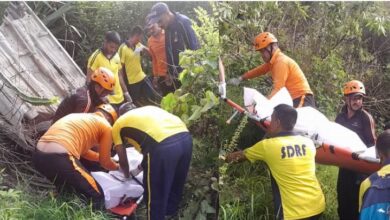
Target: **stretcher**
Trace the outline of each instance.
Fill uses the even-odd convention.
[[[137,176],[133,176],[132,180],[125,180],[123,174],[119,171],[111,171],[109,172],[91,172],[92,175],[102,188],[104,192],[105,200],[105,208],[111,213],[124,219],[131,217],[134,213],[137,207],[143,199],[143,194],[144,190],[142,184],[143,176],[143,172],[140,172]],[[130,170],[136,168],[141,162],[143,158],[142,154],[138,153],[134,148],[126,148],[129,165]]]
[[[311,107],[303,107],[297,109],[298,115],[297,122],[293,130],[312,139],[317,148],[316,157],[316,162],[320,164],[333,165],[363,173],[370,174],[380,169],[380,165],[379,160],[376,156],[375,147],[367,148],[356,133],[334,122],[329,121],[324,115],[317,110]],[[292,106],[292,99],[285,88],[281,89],[270,101],[260,93],[253,89],[248,88],[244,88],[244,100],[246,109],[233,102],[225,97],[224,101],[238,112],[245,114],[260,126],[266,128],[270,125],[270,117],[275,106],[279,104],[287,104]],[[231,117],[228,121],[232,119]]]
[[[311,107],[297,108],[298,116],[294,131],[298,132],[312,139],[317,148],[316,157],[316,162],[320,164],[332,165],[356,171],[362,173],[370,174],[380,169],[381,165],[376,153],[374,146],[367,148],[356,133],[343,126],[329,120],[319,111]],[[267,98],[255,89],[247,88],[244,87],[244,108],[226,97],[226,94],[221,94],[221,99],[235,110],[234,114],[227,120],[227,124],[239,113],[247,115],[251,119],[259,126],[265,129],[270,125],[270,120],[274,107],[280,104],[286,104],[292,106],[292,99],[286,88],[283,88],[270,99]],[[221,59],[219,62],[219,69],[220,73],[219,77],[220,83],[225,83],[225,78],[224,69]]]

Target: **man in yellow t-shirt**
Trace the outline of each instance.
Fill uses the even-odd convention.
[[[124,83],[123,87],[126,93],[128,91],[132,99],[137,106],[142,106],[152,104],[157,101],[157,94],[152,87],[151,83],[142,69],[141,62],[141,52],[144,50],[148,52],[148,50],[145,46],[140,43],[140,41],[143,35],[143,29],[139,26],[135,26],[131,31],[128,40],[120,46],[119,51],[120,59],[122,67],[122,74],[124,79]]]
[[[261,141],[251,147],[244,150],[231,153],[227,155],[226,162],[248,160],[252,162],[258,160],[262,160],[267,164],[271,172],[272,176],[271,184],[273,188],[275,213],[276,219],[308,219],[313,220],[319,218],[325,208],[325,199],[319,183],[315,174],[315,158],[316,150],[314,144],[311,139],[296,134],[292,131],[295,125],[297,117],[297,112],[293,107],[283,104],[274,107],[274,111],[271,117],[271,124],[268,132],[272,137]]]
[[[183,190],[189,168],[192,155],[192,139],[185,124],[176,116],[160,108],[153,106],[146,106],[131,110],[131,106],[126,103],[121,106],[119,111],[121,115],[113,126],[112,132],[114,144],[119,157],[119,164],[127,179],[133,171],[129,171],[129,167],[125,150],[125,144],[129,143],[145,155],[141,165],[144,172],[143,176],[144,194],[144,198],[146,199],[148,219],[163,219],[167,216],[171,216],[177,214],[178,206],[181,200]]]
[[[108,101],[114,108],[118,109],[120,105],[124,100],[124,95],[122,91],[121,84],[121,77],[119,77],[119,72],[122,68],[119,55],[117,52],[119,46],[121,42],[121,39],[118,33],[114,31],[108,31],[105,35],[105,39],[102,48],[97,49],[93,54],[89,57],[87,67],[87,85],[91,80],[91,75],[97,68],[102,67],[108,68],[114,74],[115,80],[115,85],[114,90],[112,95],[107,96]]]

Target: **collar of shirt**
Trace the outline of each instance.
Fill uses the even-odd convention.
[[[274,64],[277,59],[282,53],[280,49],[279,48],[277,49],[276,50],[273,55],[269,63],[272,65]]]
[[[289,136],[293,136],[300,135],[296,132],[292,131],[282,131],[280,132],[271,138],[282,137]]]
[[[345,104],[342,108],[341,113],[342,111],[343,117],[348,118],[347,104],[346,106]],[[361,108],[355,112],[355,113],[351,118],[357,117],[358,115],[362,113],[362,111],[363,107]]]
[[[103,49],[103,46],[102,48],[101,46],[100,51],[106,59],[110,61],[116,54],[116,52],[110,57],[108,57]]]

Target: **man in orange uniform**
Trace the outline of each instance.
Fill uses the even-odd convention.
[[[100,208],[104,207],[104,193],[99,185],[84,166],[79,161],[81,157],[85,158],[92,161],[99,161],[102,167],[108,170],[117,170],[120,166],[111,159],[110,151],[112,146],[111,124],[117,119],[117,114],[111,105],[103,104],[98,107],[98,111],[94,113],[78,113],[70,114],[62,118],[52,125],[46,133],[42,136],[37,145],[36,150],[33,156],[33,163],[37,170],[53,182],[60,191],[64,189],[74,189],[84,200],[91,201],[94,208]],[[99,152],[91,151],[90,147],[98,145]]]
[[[103,98],[108,95],[114,90],[115,82],[115,78],[113,73],[109,69],[102,67],[98,67],[91,76],[91,82],[87,85],[85,85],[79,88],[74,92],[65,97],[58,107],[54,116],[52,120],[53,125],[56,121],[65,116],[72,113],[90,113],[95,111],[97,106],[104,104]]]
[[[294,60],[282,53],[278,46],[278,42],[275,36],[268,32],[264,32],[255,37],[254,44],[255,50],[260,52],[263,60],[265,64],[259,66],[247,72],[240,77],[231,79],[229,82],[234,85],[238,85],[241,81],[253,78],[271,72],[273,83],[273,88],[269,96],[270,98],[278,92],[281,88],[286,87],[293,100],[293,105],[296,109],[297,107],[310,106],[315,107],[315,102],[314,97],[307,80],[304,74],[298,65]]]
[[[173,85],[173,82],[169,74],[167,74],[167,62],[166,57],[165,38],[165,34],[164,30],[159,27],[156,23],[152,24],[148,23],[146,28],[150,36],[148,39],[148,46],[150,54],[152,60],[153,80],[153,85],[157,90],[157,88],[161,90],[163,97],[170,92],[174,92],[175,89]]]

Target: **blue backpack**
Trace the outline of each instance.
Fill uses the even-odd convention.
[[[374,173],[369,177],[371,185],[366,191],[363,196],[363,202],[360,214],[360,220],[390,220],[390,174],[385,175],[387,176],[381,177],[377,174],[379,173]]]

